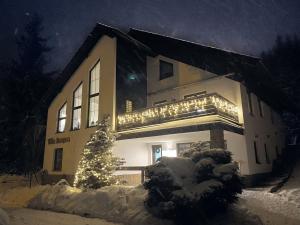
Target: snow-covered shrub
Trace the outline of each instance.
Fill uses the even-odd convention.
[[[217,149],[210,150],[199,143],[182,155],[189,157],[180,157],[172,158],[162,157],[159,162],[146,168],[146,175],[149,179],[144,183],[144,187],[148,190],[148,196],[145,202],[146,208],[153,214],[159,217],[171,219],[188,223],[198,218],[204,219],[217,212],[225,210],[229,204],[237,201],[237,194],[242,192],[242,184],[237,169],[237,165],[232,160],[230,152],[225,150]]]

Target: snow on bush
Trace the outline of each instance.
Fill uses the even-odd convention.
[[[9,225],[9,218],[6,212],[0,208],[0,225]]]
[[[237,200],[237,194],[242,192],[242,184],[237,171],[237,165],[232,162],[230,151],[218,150],[220,149],[209,150],[203,147],[202,143],[197,143],[191,150],[184,153],[184,157],[178,157],[174,158],[162,157],[159,162],[146,168],[146,176],[150,179],[143,184],[149,193],[145,203],[148,210],[154,215],[158,217],[172,219],[176,221],[182,221],[186,222],[200,218],[206,219],[209,215],[213,215],[217,212],[224,211],[229,205]]]

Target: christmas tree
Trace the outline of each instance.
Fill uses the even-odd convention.
[[[75,176],[74,185],[79,188],[93,188],[95,189],[115,184],[118,184],[118,180],[113,174],[116,168],[121,164],[121,160],[117,157],[113,156],[112,147],[116,139],[116,134],[111,131],[111,127],[109,122],[111,118],[107,117],[97,125],[97,129],[95,133],[91,135],[90,139],[85,146],[82,154],[82,158],[79,163]]]

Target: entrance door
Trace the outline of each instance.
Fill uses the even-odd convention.
[[[162,145],[152,145],[152,163],[158,162],[157,161],[158,159],[162,157]]]

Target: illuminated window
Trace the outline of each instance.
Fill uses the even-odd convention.
[[[65,103],[60,109],[58,113],[58,121],[57,132],[63,132],[65,131],[66,119],[66,112],[67,104]]]
[[[132,112],[133,110],[133,106],[132,101],[128,100],[126,100],[126,113]]]
[[[89,96],[89,100],[88,119],[88,127],[96,126],[98,122],[99,102],[99,95],[100,75],[100,61],[98,61],[95,66],[94,66],[90,72],[90,77]]]
[[[257,144],[255,140],[254,143],[253,142],[254,146],[255,159],[257,164],[260,164],[260,162],[257,149]]]
[[[153,106],[161,106],[166,104],[167,102],[167,100],[163,100],[161,101],[155,102],[154,101]]]
[[[173,64],[162,60],[160,60],[160,80],[161,80],[165,79],[174,75],[173,72]]]
[[[72,123],[72,130],[76,130],[80,129],[81,123],[81,115],[82,97],[82,84],[80,84],[74,92],[73,95],[73,106]]]
[[[249,112],[252,116],[253,114],[253,110],[252,101],[251,94],[247,89],[247,94],[248,106]]]
[[[61,148],[57,148],[56,150],[55,148],[54,155],[54,161],[53,170],[56,171],[61,171],[62,167],[63,150],[62,148]]]
[[[190,149],[192,144],[193,143],[178,143],[177,146],[177,155],[181,156],[183,152]]]
[[[258,102],[259,113],[262,118],[263,116],[263,109],[262,102],[260,98],[257,98]]]
[[[268,145],[264,144],[264,148],[265,152],[266,163],[268,163],[269,165],[270,161],[270,160],[268,152],[267,146]]]

